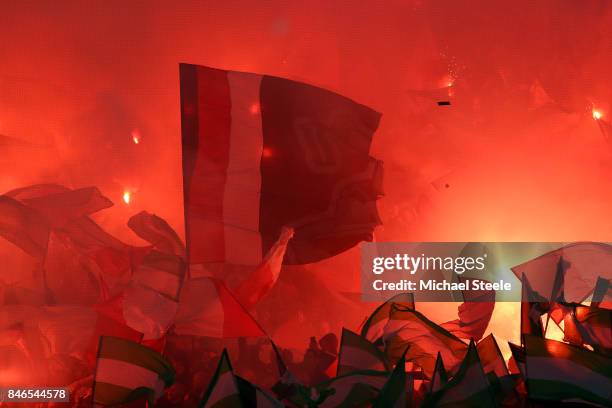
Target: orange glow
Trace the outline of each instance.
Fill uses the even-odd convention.
[[[125,191],[123,194],[123,200],[125,204],[129,205],[131,200],[131,195],[130,191]]]
[[[593,110],[592,113],[593,118],[596,120],[600,120],[602,118],[602,114],[601,112],[597,110]]]
[[[131,132],[131,134],[132,140],[134,144],[139,144],[141,139],[141,137],[140,132],[136,129]]]
[[[253,103],[250,107],[249,109],[250,113],[254,115],[259,113],[260,111],[260,107],[259,103]]]

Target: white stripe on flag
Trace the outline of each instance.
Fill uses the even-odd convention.
[[[229,154],[223,202],[223,210],[226,262],[240,265],[258,265],[262,260],[262,246],[259,231],[259,222],[261,179],[260,164],[263,147],[263,137],[260,104],[261,75],[233,72],[227,72],[231,98],[231,118]]]
[[[528,357],[526,363],[528,379],[541,380],[556,381],[560,383],[569,383],[589,391],[594,394],[604,398],[612,398],[612,379],[600,374],[570,360],[563,358],[537,357]]]
[[[159,384],[161,381],[157,373],[144,368],[140,366],[119,360],[103,358],[99,358],[97,364],[97,369],[95,379],[96,382],[116,385],[129,389],[135,389],[141,387],[145,387],[150,388],[159,392]],[[162,392],[163,390],[163,382],[162,384]]]

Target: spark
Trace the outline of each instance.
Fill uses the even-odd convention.
[[[132,140],[135,145],[136,143],[136,145],[140,143],[141,137],[140,132],[136,129],[131,132],[131,134]]]
[[[602,118],[602,114],[601,112],[597,110],[593,110],[592,113],[593,118],[596,120],[600,120]]]
[[[123,200],[125,204],[129,205],[131,200],[131,195],[130,191],[125,190],[123,194]]]

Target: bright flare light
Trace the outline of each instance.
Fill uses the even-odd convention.
[[[593,110],[592,115],[595,120],[600,120],[602,118],[602,114],[601,112],[597,110]]]
[[[131,133],[133,143],[135,144],[139,144],[141,139],[140,132],[137,130],[133,130]]]
[[[124,203],[129,205],[130,203],[131,197],[131,193],[129,191],[125,191],[123,194],[123,199]]]

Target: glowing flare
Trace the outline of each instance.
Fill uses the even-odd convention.
[[[127,204],[129,205],[131,200],[131,193],[129,191],[125,191],[123,194],[123,201]]]
[[[595,120],[600,120],[602,118],[602,114],[601,112],[597,110],[593,110],[592,115]]]
[[[141,136],[139,131],[137,130],[133,130],[131,133],[133,143],[135,144],[139,144],[140,142]]]
[[[264,158],[268,158],[272,157],[273,154],[272,149],[271,149],[268,147],[264,147],[262,151],[262,157]]]

